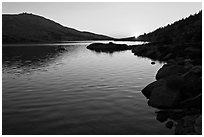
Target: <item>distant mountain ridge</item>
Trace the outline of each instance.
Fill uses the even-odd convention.
[[[95,34],[90,32],[86,32],[75,30],[77,29],[70,28],[63,26],[60,24],[46,18],[37,15],[25,13],[20,13],[22,14],[3,14],[2,17],[2,43],[25,43],[46,42],[53,42],[64,41],[85,40],[112,40],[113,38],[103,35]]]
[[[156,30],[146,34],[141,35],[136,39],[138,40],[151,42],[155,42],[174,43],[188,43],[201,42],[202,40],[202,11],[199,11],[199,13],[192,15],[184,19],[182,19],[164,27],[161,27],[157,29]]]
[[[114,39],[114,41],[136,41],[137,39],[133,36],[134,37],[130,37],[122,38]]]

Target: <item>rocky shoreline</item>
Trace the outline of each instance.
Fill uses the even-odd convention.
[[[147,57],[156,60],[166,62],[158,71],[155,77],[156,81],[153,82],[148,85],[141,91],[148,100],[148,105],[157,108],[161,111],[156,112],[157,114],[157,120],[161,122],[166,122],[166,128],[175,128],[175,134],[182,135],[198,135],[202,134],[202,43],[167,44],[163,43],[150,43],[141,45],[129,46],[125,44],[116,44],[111,42],[107,44],[99,43],[93,43],[86,48],[99,52],[111,52],[127,50],[131,49],[134,54],[138,56]],[[154,62],[150,63],[154,65]]]
[[[148,100],[148,105],[157,108],[162,110],[157,113],[157,119],[161,122],[167,121],[165,127],[170,128],[175,127],[175,134],[184,135],[198,135],[202,134],[202,49],[201,51],[202,43],[186,44],[174,44],[154,43],[150,43],[145,45],[136,46],[131,50],[136,55],[141,56],[148,57],[154,60],[164,61],[166,62],[158,71],[155,77],[156,81],[152,82],[141,91]]]

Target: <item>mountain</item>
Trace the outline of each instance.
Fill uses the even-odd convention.
[[[156,42],[173,43],[188,43],[201,42],[202,40],[202,11],[199,12],[199,13],[192,15],[184,19],[182,19],[173,23],[174,24],[168,24],[167,26],[159,28],[152,32],[142,35],[140,35],[137,39],[139,40],[152,42]]]
[[[136,41],[137,40],[134,36],[132,37],[122,38],[114,39],[114,41]]]
[[[46,42],[52,42],[63,41],[84,40],[109,40],[114,38],[112,38],[107,36],[96,34],[89,32],[78,31],[78,30],[60,25],[60,24],[53,21],[37,15],[24,13],[20,13],[22,14],[16,14],[12,15],[8,14],[3,14],[2,17],[2,42],[5,43],[25,43]]]

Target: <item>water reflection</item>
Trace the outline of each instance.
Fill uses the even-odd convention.
[[[49,45],[45,46],[46,45],[40,46],[36,46],[29,45],[31,46],[3,46],[2,51],[2,57],[3,71],[5,70],[8,72],[14,73],[18,73],[22,74],[30,72],[41,69],[42,70],[46,71],[46,69],[45,68],[52,64],[57,62],[62,56],[68,53],[66,52],[72,52],[77,49],[78,46],[68,45],[70,46],[64,46],[60,45],[50,46]]]
[[[3,122],[3,134],[171,134],[171,131],[167,129],[153,118],[154,109],[149,109],[143,96],[140,91],[146,84],[153,80],[154,74],[162,65],[158,63],[153,66],[149,64],[150,60],[136,57],[130,52],[124,51],[124,54],[120,52],[112,54],[102,53],[95,53],[86,49],[87,44],[71,44],[74,46],[63,44],[66,50],[61,50],[55,45],[42,45],[39,47],[31,47],[30,45],[18,47],[3,47],[3,78],[2,96],[3,96],[2,110]],[[24,74],[15,75],[17,71]],[[29,71],[34,73],[27,75]],[[42,72],[43,69],[47,72]],[[56,66],[56,64],[61,64]]]
[[[97,54],[106,53],[106,54],[109,54],[112,55],[113,53],[125,52],[126,50],[91,50],[91,51],[93,51],[93,52],[97,53]],[[90,49],[89,49],[90,50]]]

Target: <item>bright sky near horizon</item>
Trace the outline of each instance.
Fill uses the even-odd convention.
[[[151,2],[94,2],[37,2],[2,2],[2,14],[16,14],[24,12],[36,14],[45,17],[61,24],[65,26],[77,29],[81,31],[87,31],[106,35],[117,38],[127,37],[132,36],[136,36],[140,34],[147,33],[165,25],[170,24],[174,22],[183,18],[187,17],[192,14],[198,13],[198,11],[202,9],[202,3],[200,2]]]

